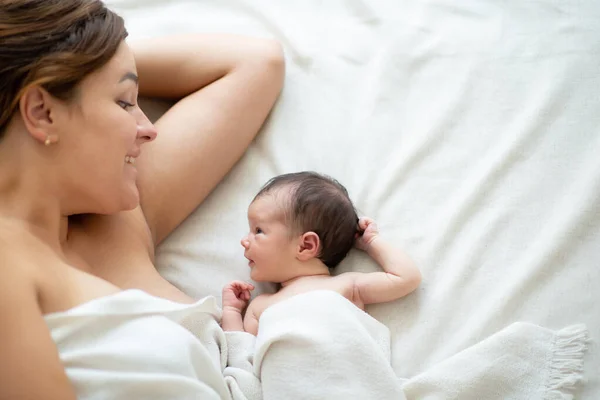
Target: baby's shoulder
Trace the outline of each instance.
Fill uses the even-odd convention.
[[[263,309],[267,307],[273,300],[274,294],[267,293],[263,293],[254,298],[251,302],[249,306],[250,307],[254,310]]]
[[[263,293],[254,298],[255,299],[251,302],[254,303],[263,303],[268,301],[276,294],[268,293]]]
[[[353,272],[346,272],[335,276],[331,276],[331,284],[344,291],[353,289],[355,284],[356,278],[357,273]]]
[[[331,278],[335,281],[335,283],[338,293],[345,297],[359,308],[364,309],[364,304],[360,300],[360,296],[357,296],[356,277],[362,273],[350,272],[346,272]]]
[[[248,307],[248,311],[257,319],[259,319],[263,311],[267,309],[271,305],[277,302],[275,294],[266,293],[258,296],[254,298],[251,302]]]
[[[293,285],[289,287],[287,293],[289,296],[317,290],[325,290],[334,291],[338,293],[352,301],[353,287],[353,280],[348,273],[345,273],[334,276],[321,276],[313,278],[310,277],[304,280],[299,280]]]

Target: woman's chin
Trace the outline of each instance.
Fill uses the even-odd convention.
[[[121,200],[121,211],[129,211],[134,209],[139,206],[140,200],[139,191],[135,183],[131,184],[128,184],[123,192]]]

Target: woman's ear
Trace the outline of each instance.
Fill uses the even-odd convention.
[[[319,237],[316,233],[311,231],[303,234],[300,238],[296,257],[301,261],[306,261],[313,258],[318,257],[320,250],[320,241]]]
[[[55,105],[55,101],[46,90],[38,86],[31,86],[25,90],[19,102],[19,110],[24,124],[30,134],[39,142],[44,143],[50,138],[54,142],[54,122],[52,117],[53,109]]]

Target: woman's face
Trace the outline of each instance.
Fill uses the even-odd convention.
[[[86,77],[80,84],[74,99],[67,104],[61,104],[58,111],[55,115],[60,127],[57,148],[61,166],[59,187],[65,188],[60,195],[70,197],[63,199],[65,204],[71,204],[71,213],[93,213],[108,214],[135,208],[139,203],[139,194],[136,184],[137,172],[135,162],[141,151],[144,143],[154,140],[157,134],[155,128],[138,106],[138,91],[136,66],[133,55],[126,43],[122,43],[114,57],[105,66]]]

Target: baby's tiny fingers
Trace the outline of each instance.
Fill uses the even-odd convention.
[[[245,290],[246,290],[251,287],[253,288],[252,284],[248,283],[249,282],[240,281],[239,283],[239,287],[244,289]]]
[[[367,217],[361,217],[359,220],[359,227],[364,230],[367,228],[372,221],[373,220]]]

